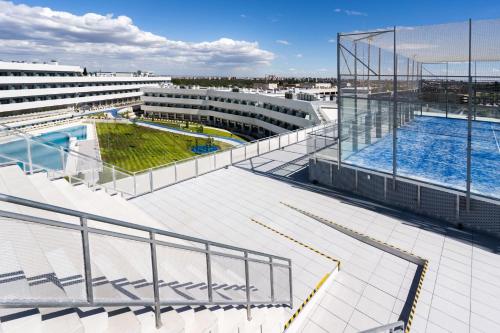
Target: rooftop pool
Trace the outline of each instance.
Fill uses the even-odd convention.
[[[70,146],[70,138],[74,137],[78,140],[87,140],[87,127],[84,125],[80,125],[49,132],[34,136],[30,144],[32,162],[38,169],[39,167],[55,170],[61,170],[63,167],[63,159],[59,148],[62,147],[66,149]],[[28,150],[26,141],[22,139],[18,139],[0,145],[0,164],[14,160],[19,161],[19,165],[23,168],[23,164],[28,163]],[[64,163],[66,163],[66,157],[64,157]]]

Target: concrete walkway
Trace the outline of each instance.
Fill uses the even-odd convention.
[[[200,138],[208,138],[210,135],[200,133],[196,133],[188,131],[173,128],[165,125],[159,124],[153,124],[141,121],[135,121],[138,125],[155,129],[157,129],[177,134],[190,136]],[[245,143],[244,141],[232,138],[228,138],[219,136],[210,136],[217,141],[226,143],[232,146],[236,146]]]

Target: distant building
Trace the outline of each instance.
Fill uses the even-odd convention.
[[[224,128],[228,130],[258,138],[310,126],[320,123],[323,118],[317,111],[317,107],[305,101],[286,99],[280,94],[274,94],[259,93],[247,91],[235,92],[229,90],[161,88],[143,87],[144,94],[141,98],[143,102],[141,108],[146,116],[176,120],[189,120],[212,126]]]
[[[300,89],[301,88],[312,89],[325,89],[332,88],[332,84],[327,82],[303,82],[299,84]]]
[[[278,83],[264,83],[258,82],[260,83],[253,83],[253,87],[254,89],[267,90],[277,90],[278,88]]]
[[[139,104],[143,86],[158,86],[170,83],[170,77],[151,77],[149,72],[142,72],[126,73],[122,72],[114,73],[110,72],[84,76],[82,67],[76,66],[60,65],[56,62],[45,63],[10,62],[0,61],[0,116],[64,109],[80,110]]]

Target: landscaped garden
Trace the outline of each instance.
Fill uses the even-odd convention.
[[[101,157],[104,161],[120,167],[129,171],[138,171],[180,160],[196,155],[192,150],[196,146],[212,146],[216,145],[218,149],[226,149],[231,146],[225,143],[217,142],[215,145],[212,138],[205,139],[172,133],[132,124],[108,123],[96,123],[96,127],[100,146]]]
[[[186,121],[180,121],[163,119],[159,119],[143,118],[142,121],[155,124],[159,124],[179,129],[197,133],[201,133],[213,136],[224,137],[231,138],[243,141],[248,141],[230,132],[225,130],[207,126],[197,123]]]

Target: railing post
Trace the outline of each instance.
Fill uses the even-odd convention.
[[[244,160],[248,159],[247,158],[247,145],[245,145],[244,148]]]
[[[421,206],[421,186],[419,185],[417,185],[417,207],[420,208]]]
[[[178,179],[177,168],[177,162],[174,162],[174,182],[176,183]]]
[[[136,173],[134,173],[133,176],[133,183],[134,195],[137,195],[137,188],[136,177]]]
[[[198,165],[198,157],[195,157],[195,177],[198,177],[199,170]]]
[[[233,152],[234,148],[231,148],[230,153],[230,165],[234,164],[233,163]]]
[[[246,289],[245,287],[246,292],[247,310],[247,320],[251,322],[252,317],[251,316],[250,294],[250,286],[249,271],[248,252],[246,251],[244,252],[245,262],[245,281]]]
[[[397,82],[397,53],[396,49],[397,49],[396,45],[397,41],[396,36],[396,26],[394,26],[393,47],[393,82],[393,123],[392,152],[393,156],[392,157],[392,168],[393,190],[396,190],[397,161],[397,129],[398,125],[397,120],[397,113],[398,109],[397,96],[398,89]]]
[[[151,262],[152,266],[153,284],[154,297],[155,307],[154,305],[155,311],[155,315],[156,327],[157,329],[161,328],[162,324],[161,319],[160,296],[159,290],[158,273],[157,258],[155,238],[155,234],[152,232],[150,232],[150,236]]]
[[[207,243],[205,247],[206,247],[206,255],[207,275],[207,285],[208,299],[209,303],[213,303],[213,293],[211,265],[210,245]]]
[[[87,222],[87,218],[82,216],[80,219],[80,224],[82,228],[81,235],[82,239],[83,253],[83,260],[85,279],[85,283],[87,298],[87,302],[92,306],[94,299],[93,293],[91,265],[89,243],[88,229]]]
[[[273,258],[271,257],[269,258],[270,274],[270,284],[271,298],[271,302],[274,303],[275,299],[274,282],[273,262]]]
[[[62,172],[63,176],[65,173],[66,166],[65,164],[64,151],[63,147],[60,147],[61,160]]]
[[[290,308],[293,309],[293,296],[292,279],[292,267],[291,260],[288,260],[289,268],[289,292]]]
[[[150,192],[152,193],[154,188],[153,181],[153,170],[151,167],[149,170],[149,176],[150,188]]]
[[[114,164],[112,167],[112,171],[113,187],[114,191],[116,191],[116,172]]]
[[[27,148],[28,162],[29,166],[30,174],[33,174],[32,154],[31,153],[31,144],[29,139],[26,135],[25,138],[27,144]]]

